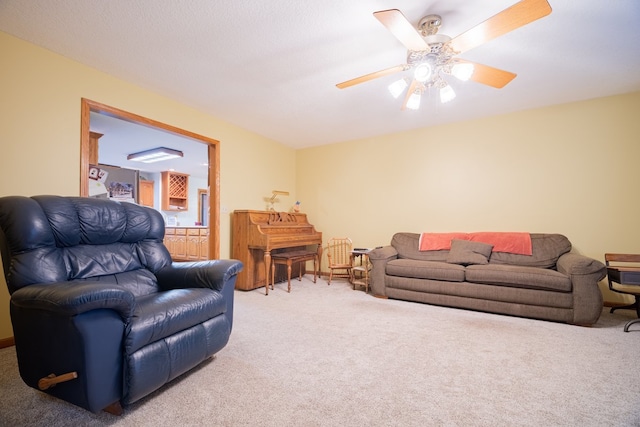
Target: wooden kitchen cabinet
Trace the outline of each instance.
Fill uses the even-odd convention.
[[[184,228],[170,227],[166,227],[165,232],[165,236],[164,243],[168,250],[173,260],[186,260],[187,248],[186,242],[187,244],[186,234],[187,230]]]
[[[154,207],[154,181],[140,180],[139,183],[139,203],[143,206]]]
[[[170,171],[161,172],[161,186],[162,196],[161,209],[165,211],[177,211],[188,210],[188,191],[189,175],[177,172]]]
[[[89,139],[89,163],[93,165],[99,164],[99,140],[103,135],[103,134],[91,131]]]
[[[209,228],[201,228],[200,231],[199,248],[199,252],[200,260],[209,260]]]
[[[199,229],[187,229],[187,246],[186,250],[187,254],[187,260],[198,260],[200,255],[199,254],[199,239],[200,241]]]
[[[180,261],[192,261],[205,260],[209,259],[208,254],[208,241],[209,229],[205,227],[166,227],[164,243],[170,253],[173,260]]]

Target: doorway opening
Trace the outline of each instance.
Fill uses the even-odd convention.
[[[89,171],[91,144],[90,116],[92,112],[106,115],[132,123],[177,135],[200,143],[207,144],[209,169],[208,176],[209,193],[208,202],[208,217],[206,221],[209,226],[209,259],[220,259],[220,217],[219,213],[220,199],[219,179],[220,171],[220,158],[219,141],[160,122],[103,104],[83,98],[81,103],[80,186],[80,197],[89,197]]]
[[[207,189],[198,189],[198,220],[202,226],[208,226],[208,222],[209,214],[208,216],[209,202],[209,195]]]

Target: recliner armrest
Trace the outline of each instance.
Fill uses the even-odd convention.
[[[214,290],[221,291],[224,285],[242,270],[243,264],[237,260],[207,260],[209,261],[186,262],[175,262],[163,268],[155,273],[157,278],[159,287],[164,290],[187,288],[209,288]]]
[[[20,308],[44,310],[58,314],[71,316],[99,309],[111,309],[119,313],[123,319],[129,319],[135,304],[135,298],[133,294],[126,290],[95,282],[85,281],[87,282],[62,282],[46,284],[36,284],[24,287],[14,292],[11,296],[11,303]]]

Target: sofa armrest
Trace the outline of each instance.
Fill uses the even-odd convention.
[[[375,249],[369,252],[368,256],[372,266],[370,277],[370,286],[374,295],[380,297],[386,297],[386,288],[385,277],[386,265],[388,261],[398,258],[398,251],[392,246],[383,246],[385,247]]]
[[[24,309],[42,310],[61,315],[72,316],[99,309],[110,309],[116,311],[124,319],[129,319],[135,304],[135,296],[127,290],[103,284],[99,282],[84,281],[82,282],[62,282],[46,284],[37,284],[26,286],[15,291],[11,296],[11,303],[17,307]]]
[[[606,266],[601,262],[591,258],[575,253],[564,253],[558,260],[556,266],[558,271],[570,277],[572,285],[574,316],[573,323],[580,325],[590,325],[596,322],[602,312],[603,302],[603,296],[597,283],[606,276]]]
[[[158,280],[158,285],[163,290],[187,288],[208,288],[222,292],[224,285],[233,279],[242,270],[243,265],[240,261],[234,260],[207,260],[209,261],[185,262],[175,262],[163,268],[155,273]]]
[[[557,262],[557,270],[560,272],[569,276],[578,275],[594,275],[596,282],[602,279],[606,276],[606,266],[600,261],[575,253],[569,252],[560,256]]]
[[[370,260],[378,260],[376,261],[382,260],[386,263],[388,260],[397,258],[398,254],[397,250],[392,246],[383,246],[383,247],[371,250],[368,255]]]

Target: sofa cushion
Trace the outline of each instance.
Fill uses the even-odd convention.
[[[498,252],[494,252],[490,259],[490,264],[504,264],[534,267],[549,268],[554,268],[559,257],[571,250],[571,243],[564,235],[558,234],[531,233],[532,252],[532,256]]]
[[[463,240],[457,240],[455,239],[451,241],[451,249],[445,262],[464,265],[477,264],[488,264],[488,260],[491,255],[493,245],[485,243]]]
[[[461,282],[465,280],[465,268],[460,265],[434,261],[423,261],[407,259],[396,259],[388,262],[386,266],[386,274],[392,276],[396,276],[447,281],[457,282]]]
[[[392,237],[391,244],[396,250],[399,258],[407,258],[417,260],[446,262],[446,259],[449,252],[448,250],[441,250],[419,251],[419,244],[420,234],[416,233],[402,232],[398,232]]]
[[[531,233],[532,255],[523,255],[500,252],[493,252],[489,261],[490,264],[501,264],[516,265],[547,268],[554,268],[559,257],[563,254],[571,251],[571,242],[563,235],[557,234]],[[420,251],[419,247],[420,233],[400,232],[392,236],[391,245],[396,249],[399,258],[408,258],[418,260],[441,261],[445,262],[450,251],[446,250]]]
[[[452,240],[469,240],[469,233],[452,232],[454,233],[421,233],[419,240],[419,251],[444,250],[450,250],[452,245]]]
[[[466,281],[474,283],[488,284],[557,291],[566,292],[570,292],[572,288],[570,277],[554,270],[542,268],[505,265],[487,264],[489,265],[471,265],[467,267],[465,273]]]
[[[493,245],[493,251],[498,252],[503,252],[526,255],[532,255],[531,234],[527,232],[480,232],[462,233],[458,232],[448,233],[437,233],[427,232],[421,234],[419,240],[419,251],[442,250],[451,250],[451,241],[455,239],[459,240],[476,241]]]

